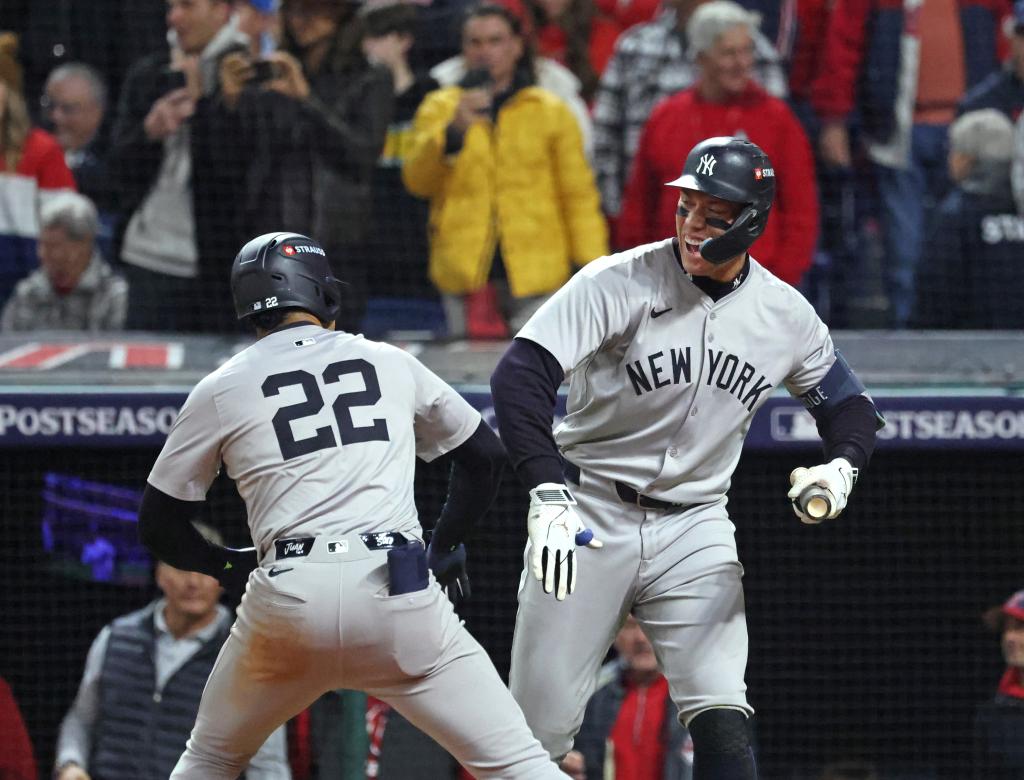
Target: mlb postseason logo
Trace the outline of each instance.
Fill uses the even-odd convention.
[[[806,410],[796,406],[782,405],[771,409],[770,430],[771,440],[778,442],[819,442],[819,436],[814,418]]]

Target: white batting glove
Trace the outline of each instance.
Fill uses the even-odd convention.
[[[542,483],[529,492],[531,500],[528,517],[528,531],[530,543],[530,566],[533,576],[543,583],[545,593],[555,592],[556,599],[562,600],[574,590],[576,579],[575,547],[579,544],[594,548],[603,546],[583,524],[575,510],[576,501],[564,484]]]
[[[791,488],[787,494],[793,505],[794,511],[801,521],[808,524],[816,524],[825,519],[834,519],[844,510],[857,478],[858,470],[844,458],[835,458],[831,462],[810,468],[800,467],[793,470],[790,476]],[[801,494],[812,485],[825,489],[821,497],[828,503],[801,501]]]

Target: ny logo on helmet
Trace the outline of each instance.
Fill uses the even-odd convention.
[[[716,158],[712,154],[708,153],[701,157],[696,170],[697,174],[712,176],[717,162]]]

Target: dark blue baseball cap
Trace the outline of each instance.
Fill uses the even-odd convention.
[[[258,11],[266,14],[271,13],[277,10],[278,0],[248,0],[249,4]]]

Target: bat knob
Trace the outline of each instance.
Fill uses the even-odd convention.
[[[799,508],[803,513],[815,520],[820,520],[828,516],[832,511],[834,503],[834,498],[831,491],[818,485],[810,485],[801,492],[796,501]]]

